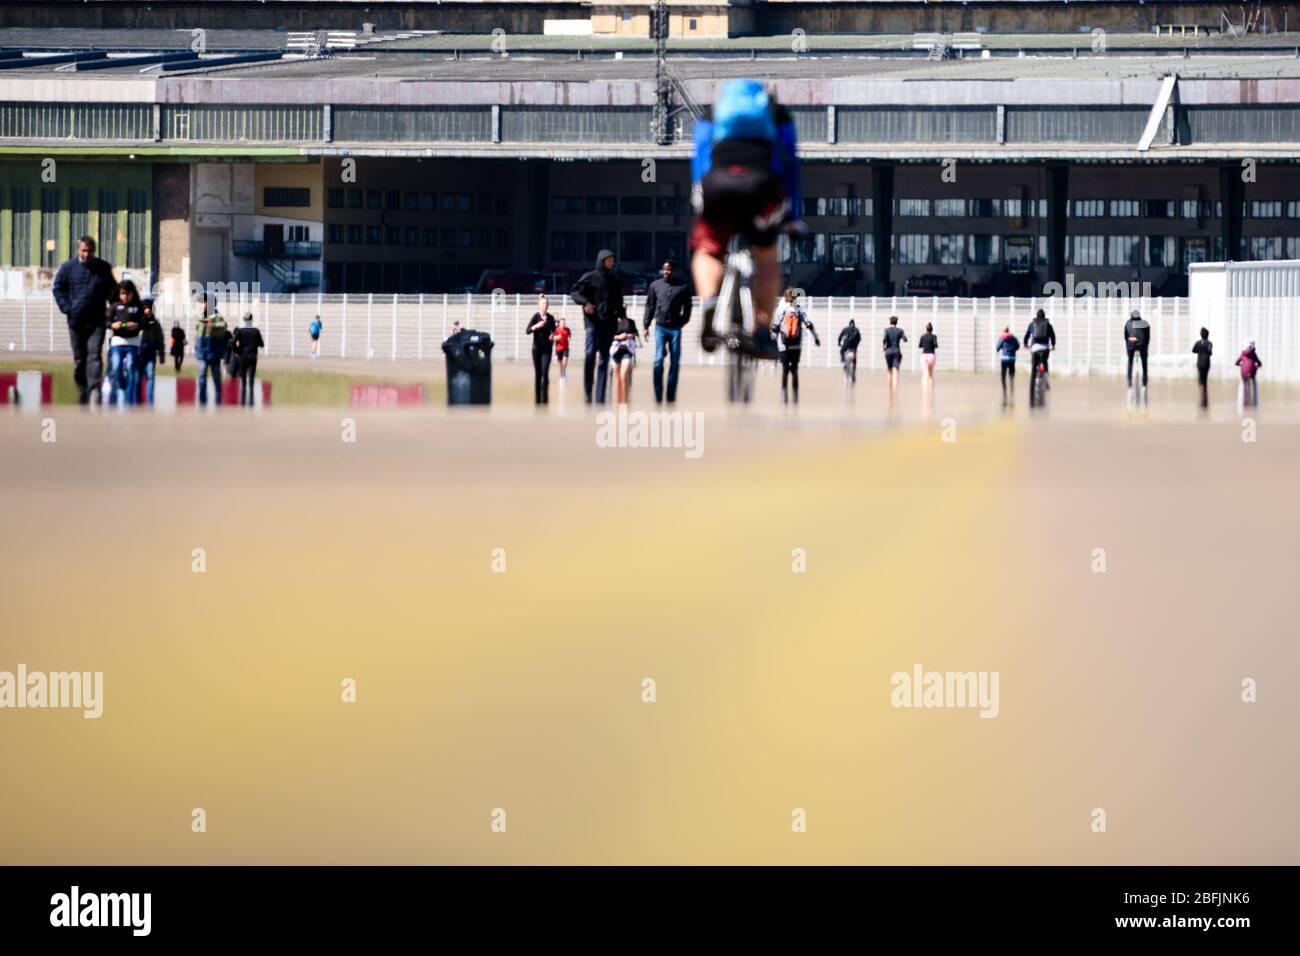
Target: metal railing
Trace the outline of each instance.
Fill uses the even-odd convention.
[[[1112,376],[1124,374],[1126,362],[1122,328],[1134,307],[1151,322],[1150,373],[1159,379],[1195,376],[1195,357],[1190,350],[1200,330],[1187,298],[992,298],[808,297],[803,304],[822,341],[820,348],[805,338],[804,365],[835,367],[839,364],[838,333],[852,319],[862,333],[858,367],[864,371],[884,369],[880,340],[892,314],[908,336],[903,368],[920,369],[917,341],[930,323],[940,340],[938,369],[990,373],[997,368],[996,342],[1005,327],[1022,338],[1038,307],[1044,308],[1058,335],[1052,370],[1058,374]],[[426,294],[422,295],[294,293],[218,298],[218,307],[233,325],[238,315],[252,311],[272,356],[305,357],[310,347],[309,325],[317,314],[322,319],[321,356],[382,362],[442,361],[441,344],[456,322],[492,335],[496,360],[528,360],[531,345],[524,330],[537,305],[533,295]],[[1248,339],[1256,341],[1268,380],[1300,382],[1300,298],[1270,299],[1230,299],[1213,325],[1215,377],[1235,376],[1234,360]],[[48,292],[0,301],[0,353],[62,351],[69,349],[64,320]],[[706,353],[699,347],[698,301],[684,334],[683,359],[688,364],[715,365],[726,361],[722,352]],[[585,336],[580,309],[566,297],[552,296],[552,311],[573,328],[572,354],[582,355]],[[645,297],[627,296],[628,313],[642,325]],[[167,329],[175,317],[163,306],[159,318]],[[193,338],[192,320],[186,333]]]

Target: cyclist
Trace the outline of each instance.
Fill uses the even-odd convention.
[[[1050,351],[1056,347],[1056,336],[1054,328],[1046,316],[1044,310],[1039,309],[1026,330],[1024,341],[1028,343],[1031,356],[1031,376],[1029,385],[1032,401],[1034,388],[1041,364],[1044,377],[1044,387],[1050,390],[1050,382],[1046,380]]]
[[[1142,387],[1146,388],[1148,381],[1148,354],[1151,332],[1150,324],[1140,316],[1139,310],[1134,309],[1123,329],[1127,354],[1127,383],[1131,388],[1133,377],[1133,368],[1135,355],[1140,356],[1142,369]]]
[[[856,325],[854,320],[850,319],[847,326],[839,333],[838,342],[841,360],[845,375],[850,385],[855,384],[856,380],[856,366],[857,350],[861,341],[861,334]]]
[[[695,122],[692,170],[692,204],[697,217],[690,239],[694,285],[701,298],[703,318],[702,347],[712,352],[720,341],[713,327],[718,294],[725,272],[725,255],[730,239],[739,233],[747,242],[756,265],[753,282],[755,330],[752,340],[742,340],[741,347],[750,354],[767,359],[777,359],[777,348],[770,331],[773,306],[780,294],[781,278],[776,246],[779,230],[801,233],[805,228],[792,217],[801,207],[797,143],[792,117],[766,91],[761,81],[737,78],[723,83],[709,115]]]

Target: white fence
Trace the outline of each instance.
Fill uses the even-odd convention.
[[[1133,307],[1152,323],[1151,374],[1159,378],[1194,377],[1192,346],[1200,329],[1186,298],[1006,298],[812,297],[803,302],[823,344],[804,348],[804,364],[838,366],[837,334],[852,318],[863,333],[858,362],[862,370],[884,369],[879,341],[891,315],[896,315],[910,342],[904,367],[919,368],[918,340],[929,322],[940,339],[939,368],[973,372],[996,370],[995,342],[1006,326],[1020,338],[1038,308],[1043,307],[1057,330],[1058,346],[1053,358],[1053,372],[1086,375],[1120,375],[1126,366],[1122,327]],[[262,295],[252,300],[222,302],[221,310],[233,327],[245,311],[253,312],[272,356],[306,357],[310,346],[308,325],[317,314],[323,322],[321,356],[375,361],[443,361],[440,346],[455,322],[492,334],[497,360],[528,360],[530,346],[524,329],[537,304],[532,295],[295,295]],[[1225,378],[1235,374],[1233,361],[1247,340],[1255,339],[1269,379],[1300,381],[1300,298],[1252,299],[1227,300],[1215,332],[1215,375]],[[0,301],[0,352],[68,350],[67,328],[49,293]],[[696,315],[686,328],[683,361],[704,365],[723,362],[722,353],[706,354],[699,346],[700,323]],[[566,296],[552,296],[552,309],[573,327],[575,359],[583,353],[582,313]],[[628,296],[629,314],[642,323],[645,297]],[[175,317],[161,315],[165,329]],[[192,341],[193,322],[185,324]]]

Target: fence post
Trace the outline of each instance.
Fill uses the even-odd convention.
[[[291,358],[295,356],[295,320],[296,292],[291,293],[289,315],[289,331],[290,353]]]
[[[52,294],[50,299],[49,322],[49,350],[52,354],[55,350],[55,335],[54,331],[55,325],[55,308]],[[24,294],[24,302],[25,300],[25,292]]]
[[[345,292],[342,297],[342,330],[340,356],[342,358],[346,358],[347,320],[347,312],[348,296]]]
[[[419,295],[417,310],[417,361],[422,361],[423,357],[423,320],[424,294],[422,291]]]
[[[374,293],[367,293],[367,317],[366,340],[366,356],[367,362],[373,358],[373,303]]]
[[[833,298],[828,296],[827,301],[825,330],[827,338],[826,343],[826,368],[832,368],[832,358],[831,341],[829,337],[834,328],[833,313]]]
[[[23,300],[23,305],[21,321],[21,333],[22,351],[27,352],[27,302],[25,294]]]
[[[398,294],[393,294],[391,310],[391,361],[396,361],[397,353],[397,335],[398,303]]]

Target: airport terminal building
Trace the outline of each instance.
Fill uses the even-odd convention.
[[[614,248],[628,274],[651,274],[665,257],[684,258],[689,227],[691,105],[710,103],[718,82],[729,76],[762,76],[794,115],[801,142],[806,239],[780,244],[789,280],[813,294],[1036,294],[1047,282],[1148,283],[1153,294],[1181,294],[1191,262],[1300,258],[1300,58],[1277,47],[1254,52],[1063,49],[1047,56],[974,49],[955,57],[821,55],[782,49],[749,56],[674,56],[674,111],[663,112],[653,57],[514,44],[493,50],[492,38],[381,36],[330,57],[284,52],[284,33],[258,39],[270,52],[243,49],[162,60],[146,40],[119,51],[11,49],[0,55],[0,263],[7,289],[44,287],[81,234],[97,235],[104,257],[148,282],[258,282],[264,290],[397,293],[465,291],[489,269],[568,274],[591,266],[597,248]]]

